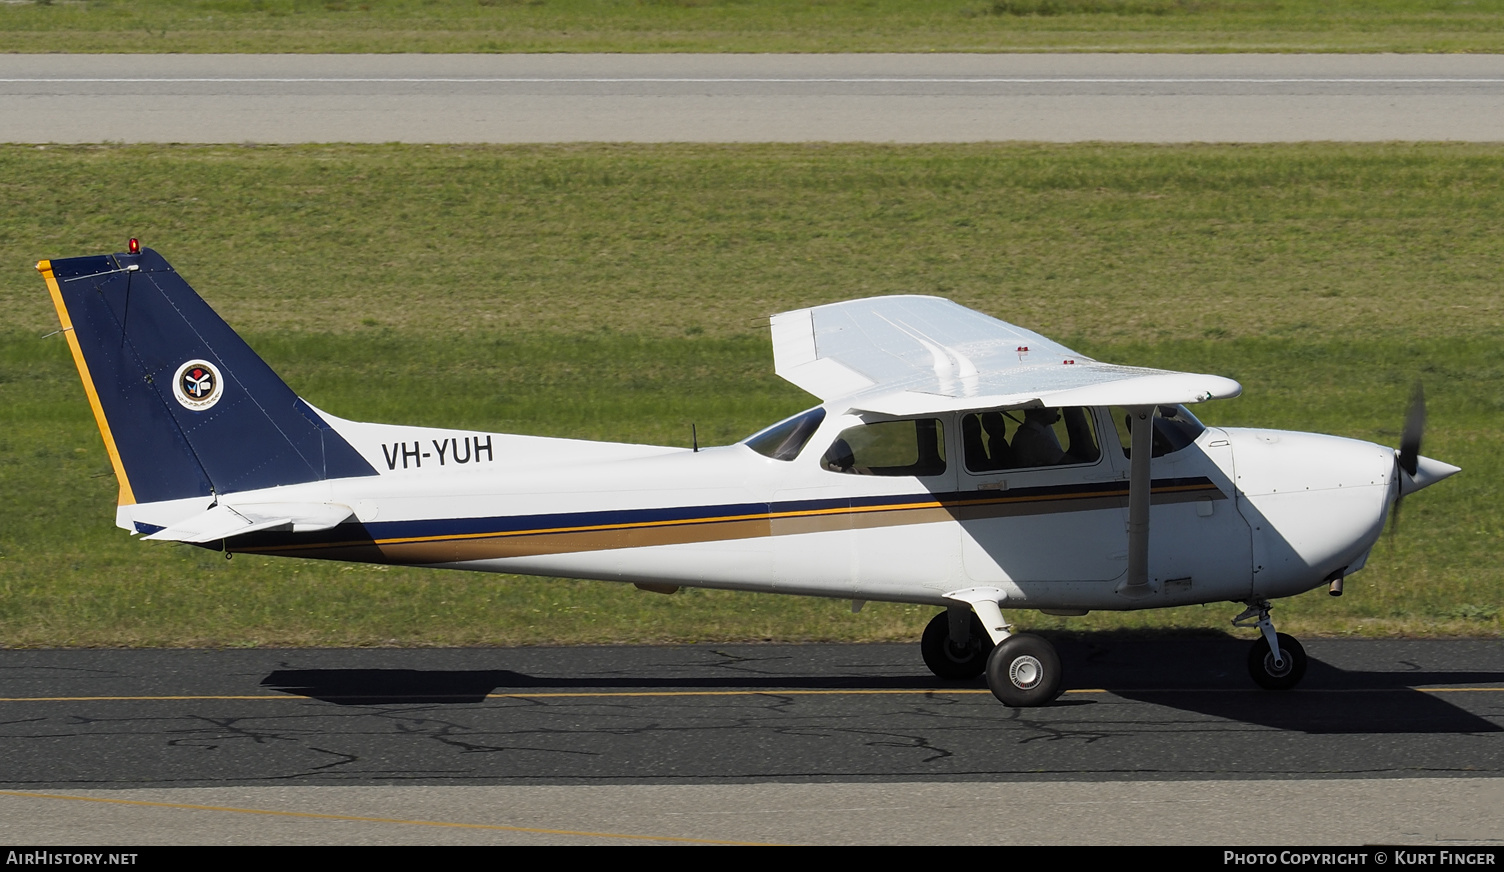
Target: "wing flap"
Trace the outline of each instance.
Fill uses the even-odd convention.
[[[951,396],[912,390],[902,390],[883,393],[872,392],[852,397],[849,406],[852,411],[898,416],[940,412],[1035,406],[1123,406],[1192,404],[1214,399],[1232,398],[1240,395],[1241,387],[1236,381],[1215,375],[1146,370],[1135,370],[1131,373],[1089,384],[1078,384],[1052,389],[1029,389],[978,393],[974,395]],[[1022,373],[1017,381],[1028,381],[1028,373]]]

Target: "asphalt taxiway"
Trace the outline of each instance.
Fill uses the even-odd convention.
[[[1486,641],[1310,641],[1311,669],[1301,690],[1285,694],[1254,690],[1244,672],[1245,643],[1229,639],[1061,639],[1070,688],[1053,707],[1020,710],[1000,706],[979,682],[948,685],[927,675],[912,645],[761,645],[636,648],[296,651],[9,651],[0,660],[0,814],[13,841],[41,843],[509,843],[647,840],[762,842],[1231,843],[1504,843],[1504,646]]]

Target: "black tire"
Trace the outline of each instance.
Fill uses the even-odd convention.
[[[1017,634],[1009,637],[994,648],[988,659],[986,673],[989,687],[996,698],[1010,707],[1031,707],[1049,704],[1060,694],[1062,669],[1059,658],[1052,644],[1040,637],[1028,634]]]
[[[921,653],[926,666],[939,678],[950,680],[974,679],[985,671],[992,646],[990,637],[980,620],[975,614],[969,615],[970,629],[970,638],[966,644],[960,646],[953,644],[950,633],[948,612],[942,612],[929,622],[921,638]]]
[[[1268,641],[1261,636],[1253,645],[1248,655],[1248,666],[1251,677],[1261,687],[1268,690],[1287,690],[1296,686],[1304,676],[1307,666],[1307,657],[1300,643],[1289,635],[1278,633],[1277,638],[1284,663],[1276,665]]]

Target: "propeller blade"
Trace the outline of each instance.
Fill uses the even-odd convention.
[[[1397,458],[1400,468],[1412,477],[1416,475],[1426,420],[1426,413],[1424,393],[1421,383],[1417,382],[1414,388],[1407,413]]]
[[[1399,447],[1396,456],[1396,466],[1413,479],[1417,472],[1426,420],[1425,398],[1422,384],[1417,381],[1412,392]],[[1392,507],[1389,535],[1392,541],[1397,534],[1399,524],[1401,508],[1406,489],[1401,482]]]

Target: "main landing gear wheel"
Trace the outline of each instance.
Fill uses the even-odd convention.
[[[974,614],[969,615],[969,637],[966,642],[957,645],[953,640],[950,631],[950,614],[942,611],[929,622],[921,638],[921,653],[926,666],[939,678],[953,680],[973,679],[986,671],[988,656],[991,652],[991,638],[978,617]]]
[[[988,658],[986,673],[989,686],[993,694],[1003,703],[1011,707],[1028,707],[1045,705],[1054,700],[1060,692],[1062,670],[1059,658],[1053,646],[1043,638],[1028,634],[1016,634],[1009,637],[995,647]]]
[[[1307,666],[1307,658],[1302,646],[1295,638],[1283,633],[1277,633],[1281,657],[1277,663],[1267,639],[1261,637],[1253,645],[1249,653],[1248,666],[1251,676],[1256,683],[1267,690],[1288,690],[1297,685],[1304,676]]]

